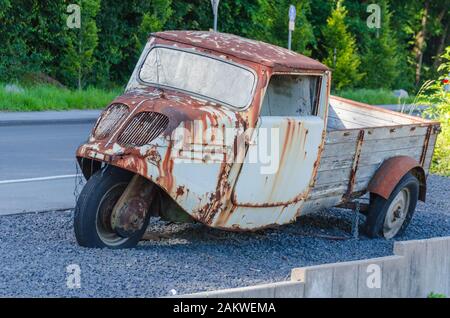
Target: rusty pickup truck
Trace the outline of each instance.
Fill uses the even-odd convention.
[[[80,245],[90,247],[126,248],[135,246],[146,231],[150,216],[174,222],[200,222],[210,227],[235,231],[256,230],[294,222],[298,216],[335,206],[352,207],[366,193],[370,200],[359,209],[366,215],[365,232],[370,237],[392,238],[404,232],[413,214],[418,200],[425,201],[427,176],[440,123],[394,112],[330,95],[331,72],[328,67],[312,59],[280,47],[223,33],[195,31],[167,31],[151,34],[124,93],[105,108],[94,126],[87,142],[79,147],[76,154],[80,168],[87,181],[77,201],[74,219],[75,237]]]

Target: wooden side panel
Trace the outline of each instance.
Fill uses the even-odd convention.
[[[309,194],[307,203],[304,210],[311,209],[311,211],[322,208],[327,204],[333,203],[336,205],[342,202],[344,196],[348,191],[352,173],[352,167],[360,131],[364,129],[364,137],[353,186],[353,193],[365,191],[369,182],[382,163],[389,158],[404,155],[409,156],[419,161],[423,150],[424,141],[427,133],[427,128],[419,124],[394,127],[390,126],[345,130],[332,130],[327,133],[325,146],[313,187]],[[430,143],[434,145],[434,141],[430,139]]]

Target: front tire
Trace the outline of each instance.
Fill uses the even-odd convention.
[[[381,237],[389,239],[403,235],[411,220],[417,204],[419,189],[419,182],[417,178],[410,173],[407,173],[396,186],[387,200],[375,194],[371,194],[371,200],[365,226],[365,231],[368,236],[372,238],[377,238]]]
[[[148,225],[150,215],[148,212],[141,229],[129,237],[122,237],[115,232],[111,226],[111,215],[113,208],[131,180],[133,174],[129,172],[115,167],[110,166],[97,172],[89,179],[81,192],[76,205],[74,217],[74,228],[76,240],[80,246],[95,248],[111,248],[115,249],[135,247],[145,232]]]

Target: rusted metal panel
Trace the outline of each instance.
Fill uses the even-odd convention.
[[[384,198],[388,199],[392,191],[404,175],[413,169],[417,169],[420,179],[424,180],[425,173],[421,165],[417,161],[410,157],[404,156],[399,156],[388,159],[384,162],[375,174],[368,185],[367,190],[372,193],[379,195]],[[425,199],[426,185],[422,183],[419,197],[422,201]]]
[[[309,185],[313,176],[314,163],[318,156],[318,146],[322,141],[322,133],[325,125],[321,118],[313,116],[308,116],[296,118],[272,117],[262,117],[262,124],[258,130],[267,131],[274,129],[279,132],[277,146],[281,145],[269,151],[271,161],[263,162],[262,161],[245,163],[240,173],[235,190],[234,203],[240,206],[279,206],[305,199],[309,190]],[[248,149],[247,156],[253,153],[262,154],[266,145],[256,139],[256,143]]]
[[[114,207],[111,216],[111,226],[120,236],[125,237],[131,236],[136,232],[141,230],[145,222],[144,221],[147,216],[147,213],[151,213],[149,210],[152,203],[152,200],[155,194],[155,185],[145,178],[139,175],[134,175],[134,176]]]
[[[223,55],[236,57],[242,60],[246,60],[267,66],[272,68],[274,72],[283,72],[296,70],[301,71],[319,71],[324,72],[328,70],[328,67],[317,61],[292,51],[276,46],[262,42],[248,39],[233,35],[216,32],[194,31],[166,31],[151,34],[157,38],[171,41],[173,43],[181,43],[211,51],[219,52]]]

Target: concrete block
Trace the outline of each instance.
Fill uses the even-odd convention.
[[[346,263],[338,264],[334,267],[333,277],[332,296],[334,298],[353,298],[357,297],[358,293],[358,284],[359,264],[354,262],[350,262]]]
[[[425,270],[426,266],[426,240],[416,240],[410,241],[396,242],[394,246],[394,253],[397,255],[404,255],[407,259],[407,263],[409,263],[409,276],[406,297],[411,298],[419,297],[422,298],[426,297],[428,295],[427,291],[426,282],[426,274]]]
[[[425,269],[426,293],[428,294],[432,292],[443,294],[448,294],[448,283],[450,275],[449,262],[450,255],[448,252],[448,243],[450,240],[447,238],[434,238],[426,241],[426,265]]]
[[[383,260],[382,275],[381,297],[386,298],[405,298],[407,295],[409,276],[409,263],[407,258],[403,256],[390,256],[392,257],[387,257]]]
[[[447,237],[447,266],[449,271],[447,279],[447,294],[446,292],[447,297],[450,297],[450,237]]]
[[[275,293],[274,297],[277,298],[303,298],[304,296],[304,288],[305,284],[301,282],[291,281],[287,282],[284,282],[275,284]]]
[[[304,298],[328,298],[332,297],[333,266],[336,264],[326,264],[326,265],[307,267],[303,268],[299,268],[293,269],[291,275],[291,279],[299,281],[305,283],[304,290]]]

